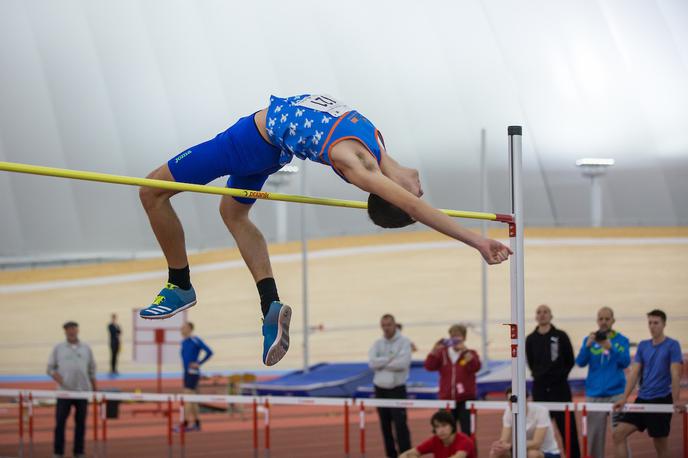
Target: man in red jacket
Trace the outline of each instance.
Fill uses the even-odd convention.
[[[424,365],[427,371],[439,371],[439,399],[446,400],[453,400],[455,404],[452,415],[459,422],[462,433],[470,435],[470,413],[466,406],[466,400],[475,400],[477,396],[476,381],[476,375],[482,366],[477,352],[467,348],[465,344],[467,329],[464,325],[454,324],[449,329],[449,339],[442,339],[436,343],[433,349],[425,359]]]

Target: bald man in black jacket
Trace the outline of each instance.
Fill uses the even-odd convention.
[[[568,335],[563,331],[556,328],[551,324],[552,314],[550,307],[543,304],[536,309],[536,319],[538,326],[526,339],[526,351],[527,361],[533,377],[533,400],[543,402],[569,402],[573,399],[568,382],[568,376],[575,363],[574,352]],[[580,458],[580,453],[574,412],[570,412],[571,428],[571,458]],[[554,411],[549,414],[555,421],[561,435],[565,441],[565,413],[561,411]]]

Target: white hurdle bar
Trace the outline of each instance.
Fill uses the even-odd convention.
[[[68,399],[83,399],[100,407],[100,414],[94,417],[94,427],[98,429],[98,421],[106,422],[105,401],[148,402],[168,402],[168,435],[171,457],[172,451],[172,402],[177,403],[181,422],[184,403],[250,404],[254,406],[254,442],[255,456],[258,451],[257,411],[263,413],[265,433],[265,453],[269,457],[270,447],[269,435],[271,407],[277,405],[342,407],[344,412],[344,455],[350,456],[349,437],[350,407],[357,407],[360,438],[360,455],[365,456],[365,437],[366,419],[365,408],[392,408],[450,410],[455,406],[451,400],[437,400],[305,397],[180,394],[93,392],[81,392],[15,389],[0,389],[0,398],[9,398],[18,400],[20,409],[19,420],[19,435],[20,457],[24,453],[23,443],[24,408],[28,413],[31,422],[34,415],[33,404],[43,400]],[[582,412],[582,434],[584,445],[587,441],[587,412],[613,412],[613,403],[565,402],[532,402],[551,411]],[[467,401],[466,406],[471,412],[471,437],[476,437],[477,415],[479,411],[505,411],[510,404],[505,401]],[[653,413],[674,413],[674,406],[666,404],[629,404],[624,405],[622,412]],[[688,458],[688,413],[683,411],[683,457]],[[103,424],[102,449],[106,454],[108,438],[105,433],[105,424]],[[183,433],[180,428],[179,442],[181,455],[185,454]],[[33,443],[33,431],[30,427],[28,441],[31,448]],[[567,423],[565,434],[570,439],[570,428]]]

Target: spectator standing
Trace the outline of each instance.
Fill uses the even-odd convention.
[[[549,306],[542,304],[536,310],[536,320],[538,325],[532,333],[526,337],[526,353],[527,361],[533,377],[533,400],[537,402],[570,402],[572,398],[570,387],[568,383],[568,376],[574,365],[574,353],[568,334],[551,324],[553,316]],[[571,429],[570,440],[571,458],[580,458],[580,452],[574,411],[570,412],[570,421]],[[560,411],[554,411],[549,413],[555,421],[560,434],[564,441],[565,449],[570,445],[566,444],[565,425],[565,413]]]
[[[602,307],[597,313],[597,330],[584,338],[582,345],[576,360],[576,364],[581,367],[588,366],[588,373],[585,384],[586,396],[586,402],[609,403],[614,403],[622,397],[626,384],[624,371],[630,364],[629,339],[611,328],[615,322],[613,310],[608,307]],[[595,458],[604,458],[608,412],[589,412],[587,416],[588,436],[588,456]],[[612,429],[616,429],[617,421],[617,415],[612,413]]]
[[[457,431],[456,422],[452,414],[444,410],[440,410],[433,415],[430,422],[433,429],[433,436],[414,448],[404,452],[399,458],[418,458],[425,454],[432,453],[434,458],[476,458],[475,446],[471,438],[467,435]]]
[[[369,367],[375,372],[373,381],[376,398],[403,399],[407,397],[406,387],[411,361],[411,344],[408,338],[402,335],[396,324],[395,318],[389,314],[384,314],[379,322],[384,336],[374,342],[369,351]],[[407,423],[407,409],[378,407],[378,413],[387,457],[396,457],[403,451],[411,448],[410,434]],[[394,427],[394,432],[396,436],[396,445],[392,429],[392,423]]]
[[[449,328],[449,338],[438,341],[431,352],[427,356],[423,366],[429,371],[439,371],[439,399],[454,401],[453,413],[455,420],[459,423],[462,432],[470,435],[470,411],[466,407],[466,401],[477,399],[477,389],[476,376],[481,367],[480,359],[476,351],[468,348],[465,343],[467,332],[467,327],[456,323]]]
[[[624,406],[638,382],[640,386],[635,404],[673,404],[675,412],[683,412],[686,408],[680,400],[680,375],[683,361],[679,342],[665,335],[666,315],[663,311],[656,309],[647,314],[649,330],[652,338],[639,343],[624,392],[621,399],[615,403],[614,407],[617,411]],[[624,458],[628,456],[627,437],[635,432],[647,430],[652,439],[658,458],[669,458],[668,438],[670,431],[672,413],[657,413],[623,412],[618,417],[618,425],[613,435],[616,458]]]
[[[63,326],[66,340],[56,345],[50,355],[47,367],[47,372],[59,386],[59,390],[72,391],[96,391],[96,366],[91,348],[85,343],[81,342],[78,337],[79,329],[78,324],[73,321],[67,321]],[[88,405],[88,399],[57,399],[55,418],[56,422],[54,433],[53,453],[55,457],[63,457],[65,445],[65,425],[73,405],[75,411],[75,428],[74,433],[73,456],[77,458],[84,456],[84,443]]]
[[[111,316],[111,321],[108,326],[110,354],[111,355],[110,362],[110,375],[118,375],[117,365],[119,353],[121,348],[121,328],[117,321],[117,315],[113,313]]]
[[[184,338],[181,344],[181,356],[183,367],[183,379],[184,393],[191,394],[197,394],[199,381],[201,376],[200,371],[200,366],[206,362],[213,354],[212,350],[208,347],[200,337],[193,335],[194,325],[190,322],[185,322],[181,328],[181,333]],[[201,427],[198,412],[198,404],[190,402],[186,404],[187,408],[184,410],[185,416],[183,422],[183,426],[186,431],[200,431]],[[193,419],[194,425],[189,427],[187,417],[187,411]],[[205,352],[203,358],[199,359],[201,351]]]

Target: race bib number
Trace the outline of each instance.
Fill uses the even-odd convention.
[[[326,113],[334,117],[338,117],[351,110],[347,105],[334,99],[331,97],[323,95],[312,95],[303,99],[296,103],[297,106],[300,106]]]

